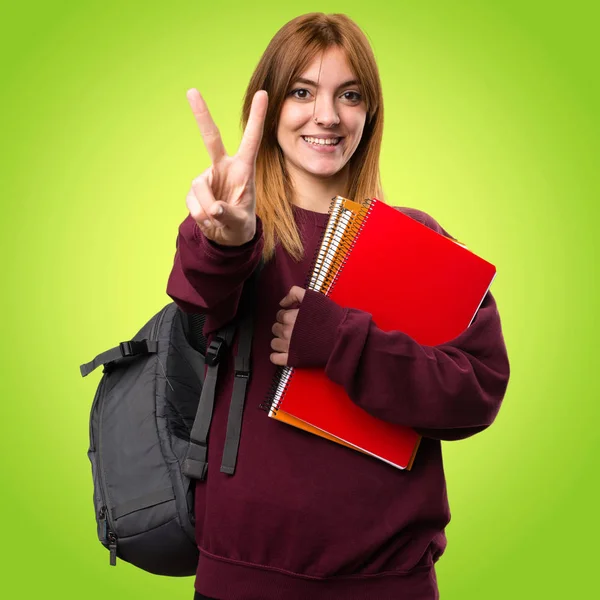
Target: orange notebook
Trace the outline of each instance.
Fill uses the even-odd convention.
[[[456,241],[444,236],[376,199],[358,203],[338,196],[333,199],[328,223],[307,287],[325,294],[341,306],[370,312],[377,327],[385,331],[401,330],[423,345],[438,345],[454,339],[470,325],[496,274],[495,267]],[[323,369],[284,368],[279,369],[270,394],[263,406],[270,417],[370,455],[401,469],[411,469],[421,437],[412,429],[377,419],[356,405],[341,386],[328,379]]]

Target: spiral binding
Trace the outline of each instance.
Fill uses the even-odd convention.
[[[335,259],[340,249],[344,244],[344,239],[350,227],[354,214],[344,208],[341,212],[340,217],[334,231],[331,235],[331,240],[328,247],[322,247],[319,257],[319,262],[321,263],[321,267],[318,271],[314,271],[310,286],[313,290],[326,293],[322,288],[329,274],[335,266]]]
[[[329,211],[330,215],[322,241],[317,249],[313,258],[313,267],[310,271],[304,287],[327,295],[333,287],[350,254],[376,200],[368,199],[361,203],[357,203],[341,196],[337,196],[332,199]],[[278,368],[265,401],[258,407],[272,416],[276,415],[289,384],[294,368],[287,366]]]
[[[271,416],[276,415],[281,403],[284,394],[287,390],[292,373],[294,369],[288,366],[283,367],[279,366],[267,395],[267,397],[265,401],[259,405],[260,409],[266,412]]]
[[[325,260],[326,250],[331,246],[335,232],[336,227],[342,213],[344,197],[340,196],[335,196],[331,201],[329,209],[329,219],[320,245],[315,250],[311,264],[312,266],[307,276],[304,287],[308,289],[315,289],[316,278],[323,268],[326,267]]]
[[[366,199],[350,223],[350,232],[345,236],[340,249],[336,254],[333,269],[329,271],[324,292],[327,296],[332,291],[354,247],[377,201],[373,198],[371,199]]]

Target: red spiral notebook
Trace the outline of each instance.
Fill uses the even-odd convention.
[[[357,203],[338,196],[333,199],[328,223],[307,287],[325,294],[341,306],[370,312],[377,327],[385,331],[401,330],[423,345],[438,345],[454,339],[471,324],[496,274],[495,267],[456,241],[442,235],[377,199]],[[262,406],[273,418],[375,457],[401,469],[411,469],[421,437],[412,429],[377,419],[356,405],[341,386],[328,379],[323,369],[305,369],[286,367],[279,370],[268,398]]]

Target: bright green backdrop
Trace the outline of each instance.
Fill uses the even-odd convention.
[[[494,289],[513,370],[504,405],[493,427],[472,439],[443,445],[452,519],[447,531],[449,545],[437,568],[442,600],[564,599],[593,597],[598,530],[598,385],[595,269],[597,252],[599,151],[597,13],[580,1],[556,4],[541,1],[397,2],[380,1],[224,3],[170,1],[162,2],[37,2],[1,9],[2,194],[3,328],[1,394],[2,542],[3,598],[191,599],[193,581],[154,577],[122,563],[109,568],[107,551],[97,542],[92,502],[91,471],[87,456],[89,407],[101,372],[82,380],[78,365],[132,334],[169,299],[165,293],[178,224],[186,216],[185,195],[192,179],[209,164],[184,94],[189,87],[202,90],[231,153],[238,149],[241,97],[258,58],[277,29],[293,17],[313,10],[348,13],[367,32],[380,66],[387,112],[381,171],[388,201],[428,211],[451,233],[499,267]]]

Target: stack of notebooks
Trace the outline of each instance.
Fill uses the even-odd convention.
[[[457,241],[444,236],[377,199],[370,199],[360,203],[338,196],[332,200],[329,220],[306,288],[322,293],[341,306],[365,311],[371,314],[375,325],[385,331],[402,331],[420,344],[432,346],[445,343],[459,336],[472,322],[496,274],[495,267],[469,250]],[[323,369],[279,368],[268,399],[262,405],[270,417],[379,459],[399,469],[411,469],[421,437],[408,427],[387,422],[372,416],[353,402],[343,387],[329,380]]]

